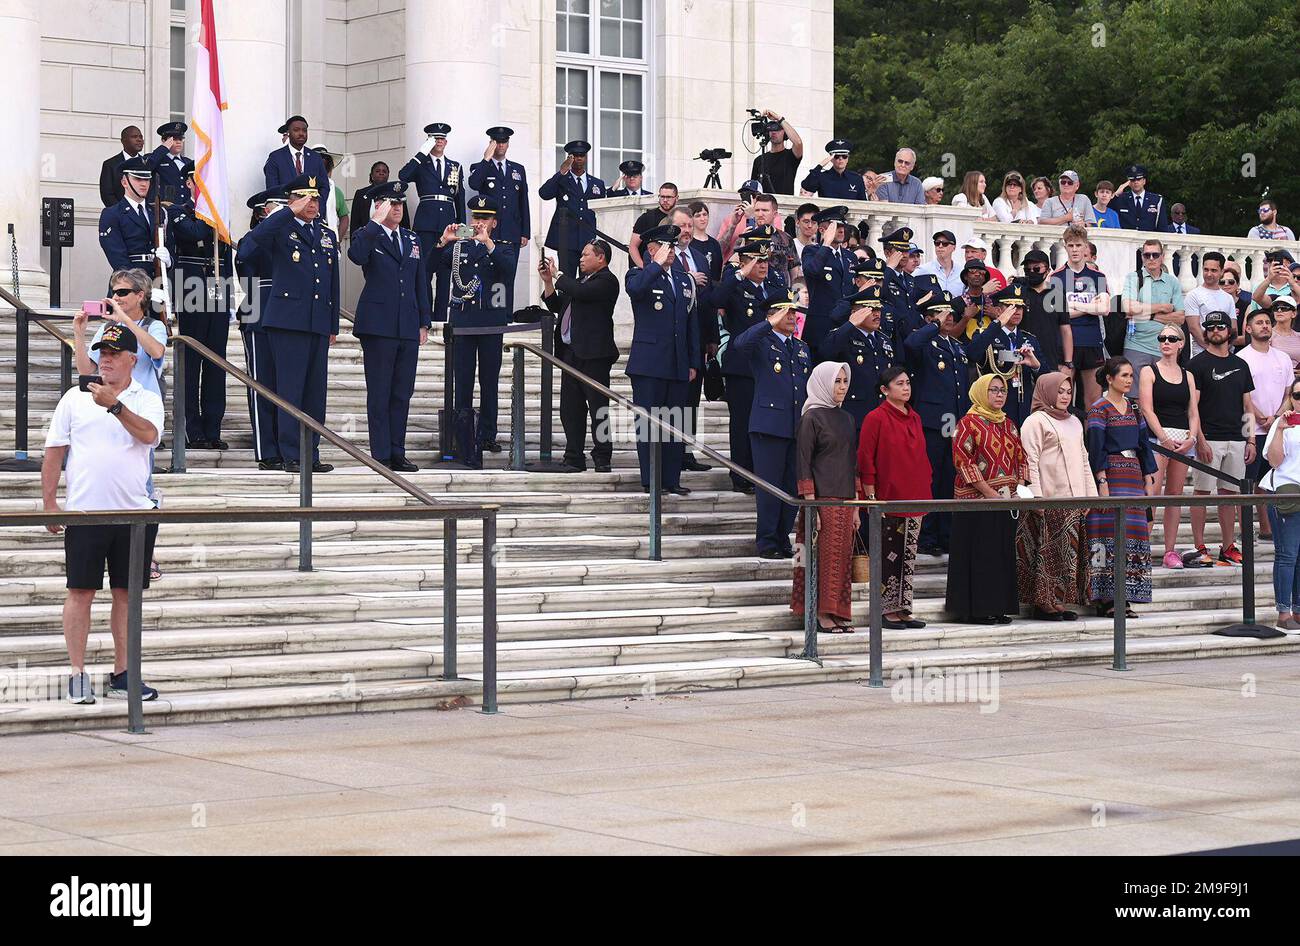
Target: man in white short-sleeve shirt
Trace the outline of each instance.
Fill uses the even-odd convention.
[[[152,450],[160,443],[164,417],[162,400],[132,377],[139,349],[135,336],[121,324],[107,326],[94,347],[98,352],[101,383],[89,382],[85,391],[75,387],[64,394],[55,410],[46,438],[41,480],[45,512],[61,512],[57,499],[58,481],[66,459],[66,506],[69,511],[143,510],[154,507],[148,492]],[[68,593],[63,610],[64,634],[72,669],[67,698],[74,703],[95,703],[93,683],[83,667],[93,598],[102,587],[105,565],[109,571],[112,602],[110,624],[114,645],[114,670],[107,680],[106,696],[124,699],[127,695],[127,612],[130,577],[130,525],[120,524],[103,526],[69,525],[64,536]],[[143,562],[149,563],[158,526],[147,525]],[[157,699],[157,691],[141,684],[145,700]],[[146,589],[150,581],[147,566],[141,582]],[[63,526],[47,526],[56,535]]]

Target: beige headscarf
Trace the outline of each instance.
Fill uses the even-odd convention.
[[[805,414],[810,410],[816,408],[837,408],[841,406],[834,400],[834,385],[838,372],[842,369],[849,375],[849,366],[845,363],[822,362],[815,366],[807,383],[807,396],[801,412]]]

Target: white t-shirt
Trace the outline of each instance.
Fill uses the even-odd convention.
[[[1236,307],[1234,297],[1222,289],[1211,289],[1201,284],[1184,295],[1184,311],[1187,318],[1195,317],[1199,325],[1206,314],[1213,311],[1221,311],[1227,314],[1235,326],[1236,320]],[[1193,357],[1204,350],[1192,337],[1189,329],[1187,334],[1191,346],[1189,355]]]
[[[152,423],[157,435],[149,444],[139,441],[128,432],[118,418],[94,402],[92,395],[73,386],[60,400],[50,423],[45,443],[45,448],[69,446],[66,470],[67,497],[66,509],[70,511],[127,510],[154,508],[146,486],[152,472],[151,453],[160,442],[164,424],[164,407],[158,395],[145,389],[133,378],[130,385],[117,397],[127,409]]]
[[[1282,484],[1293,484],[1300,485],[1300,427],[1283,427],[1283,419],[1279,418],[1269,430],[1264,449],[1266,455],[1280,430],[1283,434],[1284,458],[1282,464],[1269,472],[1259,484],[1259,488],[1272,491]]]
[[[1000,196],[992,202],[992,207],[998,219],[1004,223],[1036,223],[1039,218],[1039,208],[1031,201],[1023,201],[1019,210],[1013,211],[1009,202],[1004,198]]]

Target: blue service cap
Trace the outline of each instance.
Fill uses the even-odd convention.
[[[567,143],[564,147],[564,151],[570,155],[585,155],[589,153],[592,147],[590,143],[584,140],[575,140]]]
[[[305,173],[294,178],[280,188],[281,193],[289,197],[312,196],[319,197],[318,180],[316,176]]]
[[[653,228],[642,236],[643,244],[655,243],[668,244],[676,243],[681,233],[681,228],[675,225],[667,224]]]
[[[404,199],[408,184],[399,180],[389,180],[389,181],[372,185],[362,190],[359,195],[364,199],[372,201],[385,200],[400,200]]]
[[[183,138],[188,131],[188,127],[184,122],[178,121],[161,124],[157,129],[157,134],[162,138],[172,137]]]
[[[153,172],[145,158],[141,154],[127,159],[120,166],[119,173],[139,178],[152,178]]]
[[[467,209],[471,215],[483,217],[497,215],[499,208],[499,203],[495,198],[485,195],[476,195],[467,202]]]
[[[450,133],[451,129],[449,124],[441,122],[435,122],[424,126],[423,130],[426,135],[445,138]]]

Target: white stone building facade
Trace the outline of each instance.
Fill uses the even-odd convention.
[[[215,0],[217,31],[229,107],[226,116],[235,234],[247,229],[243,200],[261,187],[265,154],[282,144],[275,128],[290,114],[304,114],[311,126],[310,141],[346,155],[334,178],[348,196],[365,183],[372,163],[384,159],[395,174],[425,137],[421,127],[436,120],[452,124],[448,154],[467,165],[481,158],[487,126],[504,123],[516,131],[509,156],[525,165],[532,187],[533,234],[543,232],[553,207],[536,199],[536,187],[554,171],[561,143],[580,136],[593,142],[592,171],[612,184],[619,160],[635,157],[647,163],[646,187],[671,179],[685,189],[701,184],[708,166],[693,158],[704,148],[723,147],[735,153],[721,174],[728,189],[748,177],[752,145],[742,121],[747,107],[772,108],[790,118],[814,157],[832,133],[833,0]],[[73,197],[76,202],[76,246],[64,254],[63,304],[99,296],[109,269],[97,244],[100,163],[117,150],[120,128],[141,125],[149,151],[158,141],[153,129],[171,118],[189,119],[199,0],[0,0],[0,38],[9,57],[7,89],[0,97],[0,224],[14,223],[24,296],[41,298],[48,255],[40,246],[40,197]],[[345,303],[360,291],[360,271],[345,267]],[[519,268],[521,284],[531,278],[534,261],[525,255]]]

